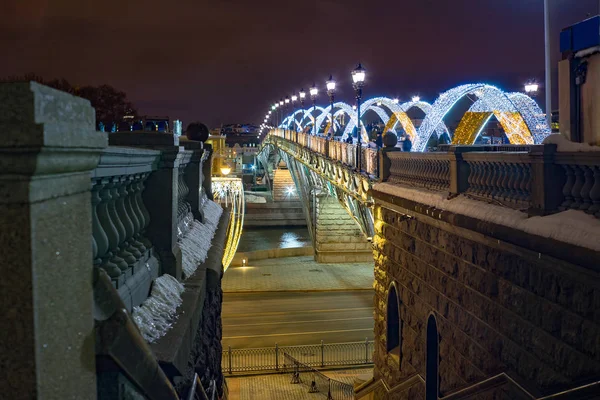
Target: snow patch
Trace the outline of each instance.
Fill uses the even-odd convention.
[[[176,317],[176,310],[182,303],[182,299],[181,295],[185,287],[170,275],[166,274],[155,279],[153,283],[150,296],[138,307],[134,307],[132,313],[132,318],[138,327],[145,340],[150,343],[155,341],[166,334],[171,327]]]
[[[557,144],[557,152],[595,152],[600,151],[600,146],[593,146],[586,143],[578,143],[572,142],[565,137],[561,134],[553,134],[546,137],[542,143],[543,144]]]
[[[194,274],[200,264],[206,260],[207,254],[212,244],[212,240],[215,234],[219,220],[222,214],[223,210],[221,206],[211,200],[207,200],[204,205],[203,212],[205,220],[204,224],[194,219],[190,224],[190,228],[180,240],[179,243],[182,253],[182,266],[184,279],[189,277]]]
[[[443,210],[516,229],[532,234],[591,249],[600,252],[600,220],[580,210],[569,210],[547,216],[529,217],[526,213],[496,205],[459,196],[448,200],[448,192],[438,192],[386,183],[374,184],[374,189],[384,193],[428,205]]]

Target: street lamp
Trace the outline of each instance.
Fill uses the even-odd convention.
[[[300,126],[302,129],[301,125],[304,119],[304,103],[306,95],[306,94],[303,89],[304,88],[301,88],[299,93],[299,97],[301,106],[302,115],[300,123]]]
[[[534,82],[529,82],[531,83],[527,83],[524,88],[526,93],[531,96],[533,97],[537,95],[539,87],[539,85],[538,84]]]
[[[420,97],[418,96],[413,96],[412,98],[412,102],[418,102],[420,101]]]
[[[392,100],[393,104],[398,104],[399,103],[399,99],[397,98],[395,98]]]
[[[298,98],[294,93],[291,97],[292,109],[292,126],[295,132],[297,132],[296,124],[295,109],[295,102],[296,102]]]
[[[334,130],[335,126],[333,118],[333,108],[335,91],[336,87],[336,83],[334,79],[333,80],[332,75],[330,75],[329,79],[326,83],[327,92],[329,96],[330,100],[330,116],[331,124],[328,136],[332,137],[333,139],[334,134]]]
[[[284,102],[285,104],[285,114],[288,114],[289,110],[289,106],[290,100],[288,96],[286,94]],[[287,131],[287,129],[289,126],[289,119],[286,124],[285,126],[284,124],[284,130]]]
[[[314,113],[316,109],[316,98],[318,94],[318,90],[315,84],[313,84],[313,85],[310,89],[310,96],[312,100],[313,104],[313,117],[314,117]],[[313,126],[313,135],[316,135],[316,118],[314,118]]]
[[[279,102],[279,109],[280,113],[279,117],[280,121],[279,125],[282,125],[283,123],[283,108],[284,102],[282,98],[281,98]]]
[[[361,153],[362,149],[361,140],[361,134],[360,111],[360,103],[362,95],[362,88],[363,88],[366,76],[366,71],[359,62],[357,67],[352,72],[353,87],[354,87],[356,95],[357,107],[357,148],[356,153],[357,167],[359,174],[361,170]]]

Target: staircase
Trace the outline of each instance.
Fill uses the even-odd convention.
[[[298,201],[299,199],[295,185],[289,170],[286,169],[279,168],[274,171],[273,186],[273,198],[275,202],[288,201]]]
[[[244,220],[244,227],[286,226],[306,226],[306,220],[303,211],[301,202],[296,197],[296,201],[283,201],[271,203],[247,203],[246,206]]]

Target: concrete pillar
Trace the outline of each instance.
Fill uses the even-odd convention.
[[[0,248],[2,254],[0,288],[0,396],[12,399],[96,399],[92,273],[92,238],[90,173],[97,165],[101,151],[107,144],[107,134],[95,132],[95,112],[88,101],[35,83],[0,83]]]
[[[340,204],[337,199],[323,194],[316,196],[316,201],[315,246],[315,261],[323,263],[368,262],[373,262],[372,245],[366,239],[360,230],[357,224],[347,212]]]

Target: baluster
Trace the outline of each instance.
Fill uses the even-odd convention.
[[[119,242],[119,234],[113,220],[109,207],[111,200],[110,187],[108,181],[102,179],[99,192],[100,202],[97,208],[97,213],[100,224],[107,237],[109,250],[103,260],[101,267],[106,270],[112,270],[114,275],[115,273],[113,266],[116,266],[123,272],[127,270],[128,266],[127,262],[117,254]]]
[[[143,174],[138,177],[137,182],[134,183],[135,193],[135,202],[140,212],[142,225],[141,228],[140,241],[148,248],[152,247],[151,243],[144,235],[147,228],[150,222],[150,216],[146,208],[142,198],[142,193],[144,189],[144,183],[147,178],[150,174]]]
[[[513,186],[515,179],[514,173],[513,164],[507,162],[506,167],[507,178],[505,182],[505,193],[504,200],[509,201],[513,198],[514,194],[513,190]]]
[[[110,256],[108,252],[109,248],[109,240],[100,222],[98,215],[98,210],[101,200],[99,192],[102,187],[100,182],[96,181],[93,186],[91,195],[92,207],[92,236],[94,248],[94,266],[103,268],[111,278],[118,278],[122,273],[120,268],[114,263],[109,260]]]
[[[127,177],[127,183],[125,186],[125,190],[127,194],[125,198],[125,206],[131,218],[133,225],[133,236],[131,242],[143,255],[147,250],[144,245],[139,239],[141,232],[142,227],[141,214],[135,203],[135,189],[133,188],[134,182],[135,177],[131,175]]]
[[[468,181],[469,187],[467,191],[475,194],[477,191],[477,182],[476,175],[477,177],[478,166],[476,162],[472,161],[471,160],[468,164],[470,168],[470,172],[468,177]]]
[[[593,185],[590,191],[589,195],[592,203],[590,207],[585,212],[599,216],[600,212],[600,166],[591,166],[593,177]]]
[[[487,197],[489,192],[488,187],[488,172],[489,174],[488,163],[485,161],[481,161],[480,164],[481,168],[479,182],[480,180],[480,188],[479,195],[483,197]]]
[[[531,197],[530,198],[531,176],[531,164],[521,164],[521,174],[522,174],[520,187],[520,191],[522,195],[522,200],[529,202]]]
[[[120,196],[117,188],[120,178],[116,177],[113,177],[109,185],[111,200],[108,204],[109,213],[118,233],[118,244],[119,250],[118,254],[130,267],[136,262],[136,258],[126,248],[125,241],[127,236],[124,224],[117,211],[117,203]]]
[[[590,208],[591,204],[590,192],[593,185],[593,172],[591,168],[583,165],[579,167],[583,170],[584,182],[580,192],[583,202],[579,208],[581,210],[586,210]]]
[[[138,248],[134,246],[132,242],[134,231],[134,226],[126,206],[125,202],[128,195],[126,189],[125,190],[127,178],[123,177],[119,179],[119,184],[117,188],[118,197],[116,207],[117,213],[125,229],[125,235],[124,248],[135,257],[136,261],[140,259],[142,255]]]
[[[488,195],[491,199],[496,197],[497,188],[496,183],[498,176],[498,167],[497,169],[498,162],[496,161],[489,162],[489,164],[488,191]]]
[[[574,209],[578,209],[582,206],[583,202],[581,195],[581,190],[583,186],[584,182],[583,170],[582,170],[581,166],[577,165],[572,165],[574,172],[574,177],[575,179],[573,187],[571,191],[571,195],[574,200],[570,208]]]

